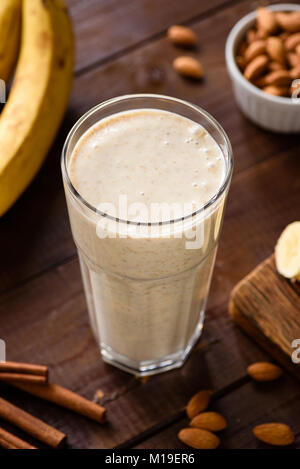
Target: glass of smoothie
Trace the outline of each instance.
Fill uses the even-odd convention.
[[[106,101],[87,112],[75,125],[67,138],[62,155],[62,173],[72,232],[77,247],[91,326],[104,361],[139,376],[162,372],[182,365],[202,331],[205,310],[218,243],[226,199],[232,175],[233,161],[231,145],[221,126],[205,111],[194,105],[172,97],[144,94],[123,96]]]

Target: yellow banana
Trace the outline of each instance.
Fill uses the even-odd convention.
[[[0,3],[0,79],[1,79],[8,83],[12,75],[16,63],[19,50],[21,23],[21,0],[1,0]]]
[[[287,278],[288,278],[300,281],[300,221],[296,221],[288,225],[284,230],[279,238],[275,248],[275,260],[277,269],[280,274]]]
[[[65,6],[62,0],[23,0],[22,7],[22,29],[21,48],[16,73],[8,100],[0,117],[0,216],[6,212],[30,183],[40,167],[55,136],[67,106],[72,81],[74,56],[74,43],[71,23]]]

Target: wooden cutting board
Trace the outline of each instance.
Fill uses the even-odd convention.
[[[232,319],[276,360],[300,379],[300,363],[296,364],[292,360],[293,351],[300,360],[300,282],[293,283],[279,275],[275,266],[273,254],[236,285],[232,292],[229,304],[229,311]],[[299,339],[299,344],[297,348],[292,348],[292,343],[295,339]]]

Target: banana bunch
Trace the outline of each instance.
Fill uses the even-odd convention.
[[[19,50],[21,23],[21,0],[1,0],[0,5],[0,78],[6,83],[10,80],[17,60]]]
[[[0,116],[0,217],[7,211],[27,187],[39,169],[55,137],[67,106],[72,83],[74,56],[74,42],[71,23],[63,0],[0,0],[0,79],[7,81],[13,73],[16,60],[17,65],[9,97]]]
[[[300,221],[296,221],[288,225],[283,232],[280,237],[276,245],[275,250],[275,256],[276,266],[279,273],[285,277],[294,280],[300,281]]]

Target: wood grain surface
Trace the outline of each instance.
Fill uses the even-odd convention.
[[[104,392],[103,401],[108,410],[108,423],[102,426],[0,383],[0,395],[66,433],[70,447],[77,448],[184,448],[175,435],[186,423],[183,409],[191,395],[203,388],[211,388],[216,393],[212,408],[221,410],[231,423],[221,439],[224,448],[259,447],[251,433],[252,425],[274,419],[290,424],[296,432],[296,447],[300,447],[299,409],[300,393],[298,382],[291,377],[284,376],[274,389],[266,385],[256,386],[246,375],[246,368],[251,362],[270,358],[266,353],[234,325],[228,314],[227,306],[231,289],[259,263],[272,253],[277,238],[286,224],[299,218],[300,175],[299,136],[271,134],[252,125],[239,111],[234,100],[224,58],[225,40],[231,28],[240,17],[254,9],[258,2],[246,0],[237,1],[171,0],[68,0],[77,39],[77,62],[72,96],[65,120],[45,164],[27,191],[9,212],[0,221],[0,337],[6,341],[8,360],[44,363],[50,367],[52,380],[92,399],[99,388]],[[183,98],[203,107],[213,115],[225,129],[232,143],[235,157],[235,168],[211,290],[203,337],[183,368],[151,378],[143,382],[102,362],[89,326],[76,252],[70,231],[60,172],[60,156],[63,143],[73,123],[92,106],[112,96],[138,92],[163,93]],[[165,37],[166,28],[173,23],[189,24],[199,36],[199,46],[192,53],[200,58],[205,70],[205,79],[198,84],[177,76],[171,66],[171,61],[182,52],[170,44]],[[6,429],[29,441],[25,435],[4,424]]]
[[[73,20],[75,33],[77,40],[77,57],[76,72],[81,74],[89,68],[93,68],[97,64],[108,61],[119,55],[124,55],[130,51],[138,48],[143,44],[163,35],[168,27],[172,24],[185,24],[212,13],[221,5],[235,3],[231,0],[210,0],[210,2],[194,0],[185,0],[185,2],[174,0],[129,0],[66,0]]]
[[[229,307],[230,314],[234,321],[279,361],[299,379],[300,377],[300,364],[296,364],[292,362],[292,354],[294,350],[291,343],[300,338],[300,286],[298,282],[293,283],[279,275],[276,269],[274,257],[273,255],[257,267],[239,283],[235,287],[231,295]]]

